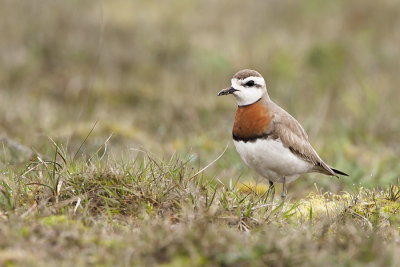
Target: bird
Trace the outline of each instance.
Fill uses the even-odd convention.
[[[298,121],[286,111],[270,99],[264,79],[260,73],[254,70],[245,69],[237,72],[231,80],[231,86],[218,92],[218,96],[231,95],[235,97],[238,106],[236,112],[232,133],[233,141],[237,151],[243,161],[252,169],[257,173],[269,181],[269,187],[268,194],[273,190],[272,200],[275,193],[274,183],[283,183],[281,197],[284,200],[287,194],[286,184],[297,179],[300,175],[314,172],[326,175],[340,177],[337,175],[348,176],[348,174],[333,168],[326,164],[319,156],[310,143],[306,132]]]

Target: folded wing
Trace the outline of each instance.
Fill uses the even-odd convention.
[[[291,150],[295,155],[304,160],[314,165],[313,171],[322,173],[328,175],[337,176],[334,170],[327,165],[319,156],[313,148],[308,140],[308,136],[304,129],[301,126],[298,121],[285,111],[282,108],[279,113],[274,117],[272,130],[274,135],[279,136],[283,145]]]

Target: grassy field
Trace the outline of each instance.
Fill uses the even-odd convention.
[[[0,0],[0,146],[0,266],[70,266],[74,265],[127,266],[137,265],[190,266],[322,266],[399,266],[400,217],[399,164],[400,100],[400,49],[400,4],[396,0],[315,1],[203,1],[191,2],[175,0],[163,2],[141,1],[18,1]],[[285,204],[276,199],[273,206],[266,192],[267,184],[240,161],[231,141],[231,129],[236,106],[233,98],[215,96],[219,90],[228,86],[232,75],[242,68],[254,68],[264,75],[271,98],[297,118],[308,132],[312,144],[326,162],[351,175],[340,180],[315,174],[302,177],[288,187],[289,194]],[[227,149],[215,163],[201,170],[220,156],[228,144]]]

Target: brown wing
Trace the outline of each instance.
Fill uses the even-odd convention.
[[[324,174],[337,176],[336,175],[333,170],[326,164],[323,161],[318,155],[309,142],[307,134],[298,121],[285,111],[279,107],[280,111],[281,112],[277,112],[273,119],[273,124],[272,131],[274,135],[279,136],[283,145],[291,150],[295,154],[302,159],[311,163],[315,166],[315,171],[320,172]]]

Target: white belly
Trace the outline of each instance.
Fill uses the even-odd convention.
[[[290,182],[298,178],[299,175],[309,172],[313,166],[308,162],[304,161],[295,155],[287,148],[285,148],[279,139],[275,140],[267,139],[259,139],[254,142],[233,141],[237,151],[245,163],[265,178],[273,182],[283,182],[283,178],[286,177],[286,182]]]

